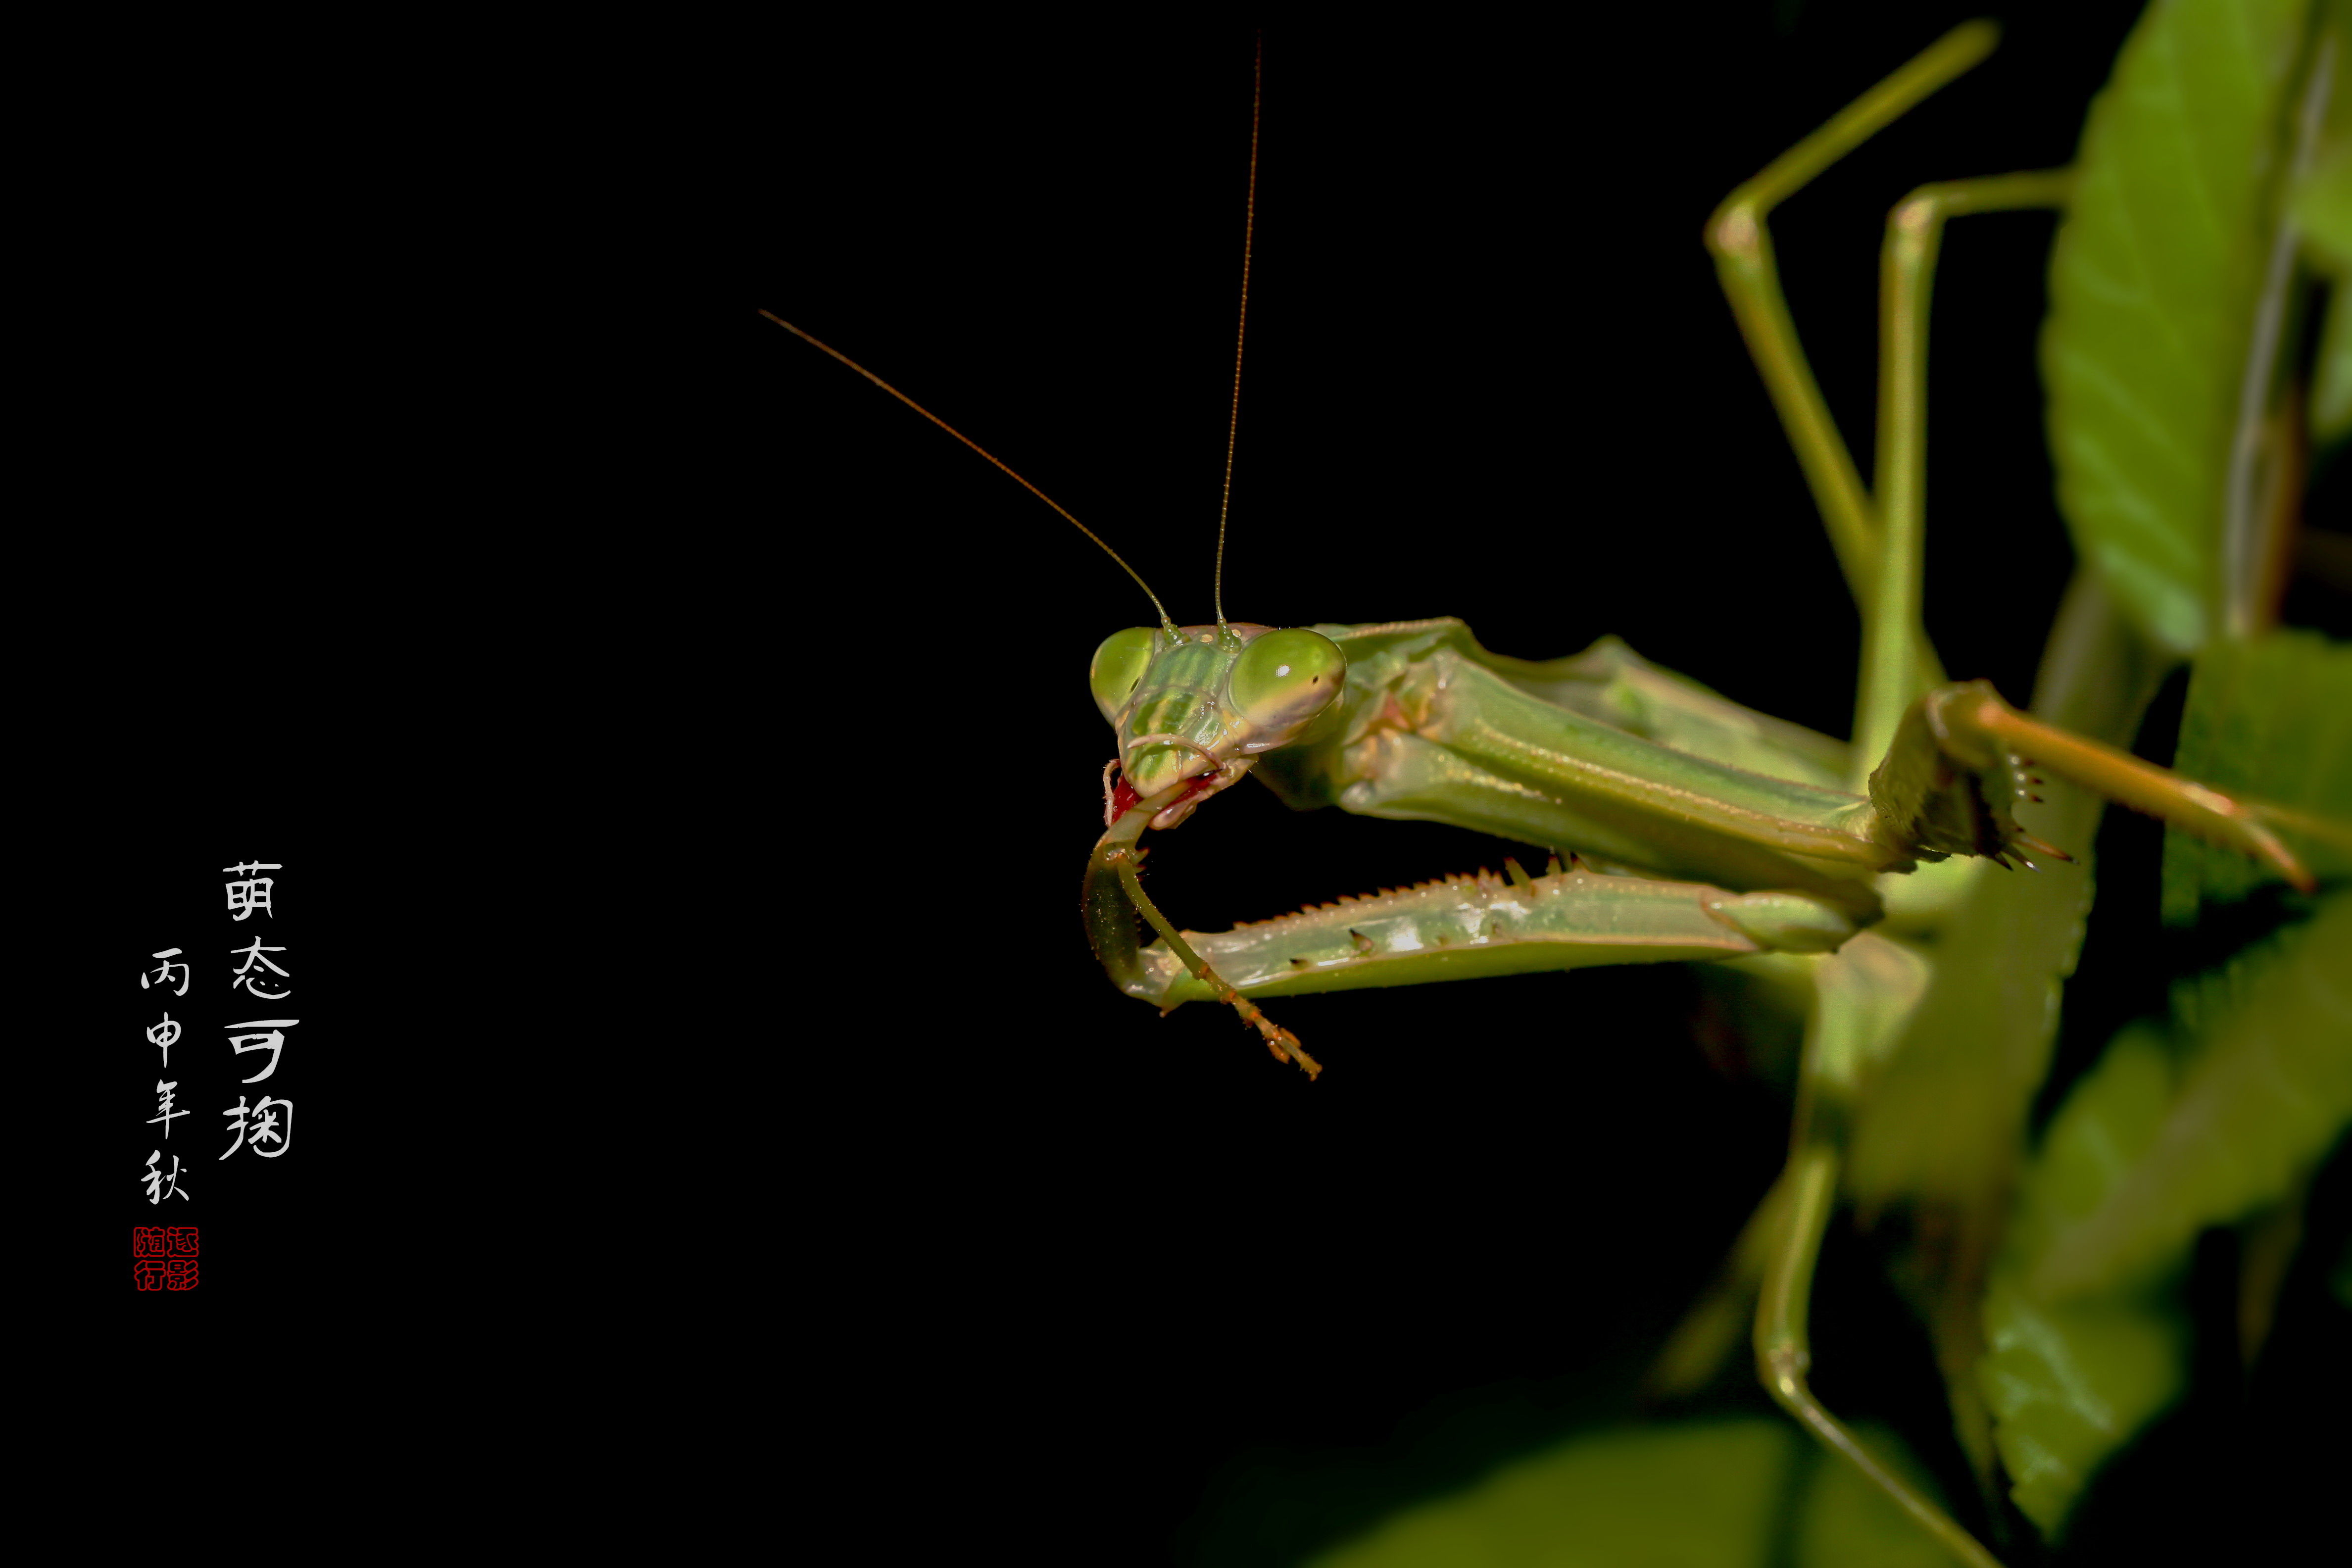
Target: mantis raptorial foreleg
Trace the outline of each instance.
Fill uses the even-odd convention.
[[[1479,647],[1460,621],[1316,628],[1348,654],[1348,697],[1335,729],[1255,759],[1255,771],[1288,803],[1302,807],[1336,804],[1360,815],[1438,820],[1525,843],[1573,845],[1591,863],[1638,874],[1598,877],[1583,870],[1521,882],[1485,874],[1311,910],[1212,935],[1188,934],[1185,952],[1132,947],[1133,918],[1118,906],[1117,881],[1097,877],[1087,903],[1097,948],[1122,988],[1160,1006],[1612,963],[1831,951],[1881,916],[1877,873],[1955,854],[2027,859],[2051,851],[2015,826],[2010,808],[2029,785],[2009,753],[2030,745],[2046,766],[2271,859],[2286,876],[2303,878],[2302,866],[2251,807],[2018,714],[1978,683],[1946,686],[1914,705],[1864,797],[1807,781],[1845,767],[1843,747],[1738,707],[1643,663],[1616,645],[1548,664],[1502,659]],[[1150,803],[1122,813],[1103,843],[1134,844]],[[1111,940],[1123,931],[1129,945],[1115,963]],[[1197,978],[1203,961],[1223,979]]]
[[[1135,970],[1141,961],[1132,921],[1124,914],[1124,908],[1136,910],[1162,939],[1151,952],[1176,964],[1196,988],[1199,998],[1232,1005],[1246,1023],[1255,1027],[1277,1060],[1298,1065],[1311,1079],[1320,1074],[1320,1066],[1304,1050],[1296,1036],[1278,1026],[1219,974],[1169,921],[1143,889],[1137,871],[1142,856],[1135,842],[1157,812],[1181,800],[1185,789],[1181,784],[1145,800],[1114,819],[1090,859],[1085,910],[1088,932],[1098,960],[1117,977]]]

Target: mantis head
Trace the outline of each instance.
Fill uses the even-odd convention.
[[[1152,805],[1152,827],[1175,826],[1208,796],[1239,781],[1257,755],[1297,741],[1336,706],[1345,685],[1347,660],[1336,644],[1315,630],[1234,623],[1182,627],[1172,640],[1165,628],[1135,627],[1112,634],[1095,653],[1089,681],[1097,706],[1118,733],[1119,781],[1106,809],[1108,823],[1139,802]]]

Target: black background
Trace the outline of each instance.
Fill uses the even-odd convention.
[[[1772,1040],[1739,1040],[1701,974],[1670,966],[1307,999],[1277,1010],[1329,1069],[1311,1086],[1210,1008],[1158,1019],[1106,985],[1075,919],[1108,744],[1083,682],[1094,645],[1149,609],[1118,569],[1034,500],[901,406],[751,312],[767,307],[864,362],[1009,463],[1126,552],[1183,622],[1206,618],[1230,390],[1254,26],[1215,19],[823,28],[795,16],[753,44],[762,86],[719,132],[689,90],[589,94],[481,166],[404,173],[393,216],[311,235],[302,184],[189,183],[189,236],[248,212],[278,249],[201,252],[163,326],[143,322],[100,374],[134,370],[102,406],[139,440],[102,466],[101,501],[152,505],[158,543],[116,547],[50,593],[76,619],[26,675],[64,696],[48,934],[72,941],[51,1034],[90,1044],[35,1068],[89,1124],[45,1118],[62,1196],[38,1206],[73,1281],[54,1295],[134,1380],[137,1346],[230,1370],[250,1352],[343,1410],[462,1409],[460,1441],[499,1440],[522,1411],[570,1410],[568,1442],[711,1444],[703,1483],[756,1500],[774,1487],[869,1521],[874,1542],[1021,1542],[1024,1559],[1283,1563],[1509,1453],[1632,1410],[1634,1381],[1777,1169],[1789,1114]],[[1717,289],[1699,226],[1725,193],[1968,13],[1851,5],[1717,7],[1523,26],[1267,26],[1257,226],[1225,596],[1233,616],[1280,624],[1458,614],[1496,651],[1546,658],[1610,634],[1743,701],[1843,734],[1859,634],[1817,519]],[[2022,700],[2071,557],[2051,501],[2033,358],[2051,218],[2023,215],[1955,225],[1937,289],[1927,619],[1948,665]],[[1795,318],[1848,441],[1868,447],[1883,215],[1921,181],[2063,163],[2133,7],[2017,19],[1996,58],[1840,164],[1772,220]],[[221,865],[276,859],[296,1029],[275,1079],[301,1104],[286,1159],[210,1161],[226,1067],[182,1079],[205,1282],[192,1297],[131,1291],[129,1226],[177,1221],[137,1195],[154,1077],[135,975],[158,946],[188,947],[226,994]],[[1250,786],[1224,795],[1153,857],[1154,896],[1200,928],[1486,864],[1516,849],[1428,826],[1290,814]],[[1832,1407],[1900,1421],[1947,1477],[1932,1369],[1867,1254],[1832,1237],[1813,1324]],[[697,222],[733,226],[739,287],[681,279]],[[333,174],[332,147],[281,151],[284,170]],[[545,223],[549,267],[505,238]],[[1763,1406],[1735,1368],[1718,1406]]]
[[[942,1528],[1129,1559],[1280,1563],[1520,1447],[1633,1410],[1638,1374],[1778,1168],[1788,1121],[1767,1042],[1734,1043],[1704,979],[1684,969],[1605,971],[1309,999],[1275,1009],[1328,1068],[1311,1085],[1208,1007],[1158,1020],[1105,986],[1073,918],[1108,744],[1082,683],[1091,647],[1150,609],[1114,565],[1023,489],[848,371],[746,312],[735,439],[752,457],[722,512],[782,541],[774,642],[783,907],[791,1137],[821,1153],[790,1289],[846,1332],[790,1344],[786,1390],[829,1394],[794,1478],[831,1485],[842,1455],[920,1473]],[[1844,734],[1859,631],[1811,502],[1717,290],[1699,229],[1722,195],[1969,11],[1832,5],[1717,7],[1549,27],[1265,27],[1264,116],[1224,606],[1275,625],[1458,614],[1499,652],[1550,657],[1609,633],[1748,703]],[[786,38],[769,179],[742,198],[754,300],[855,358],[1015,468],[1123,552],[1182,622],[1206,619],[1229,399],[1249,123],[1252,28],[1185,20],[1063,28],[1007,23]],[[2052,217],[2026,215],[1955,224],[1936,288],[1927,621],[1948,665],[2023,700],[2072,557],[2052,500],[2034,357]],[[2018,18],[1995,58],[1838,165],[1771,220],[1796,322],[1866,479],[1874,404],[1877,248],[1886,209],[1919,182],[2063,163],[2136,8],[2118,4]],[[1297,815],[1243,787],[1158,847],[1153,894],[1178,922],[1205,928],[1484,864],[1517,850],[1431,826]],[[1820,1386],[1833,1407],[1898,1421],[1962,1491],[1926,1350],[1858,1245],[1833,1237],[1815,1321]],[[2163,994],[2143,963],[2099,1029]],[[1718,1403],[1765,1408],[1737,1366]]]

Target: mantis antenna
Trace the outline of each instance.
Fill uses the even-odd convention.
[[[1148,584],[1118,552],[1073,515],[992,454],[892,385],[850,358],[780,317],[762,309],[757,312],[860,374],[974,451],[1064,517],[1114,560],[1143,590],[1159,614],[1162,627],[1171,645],[1184,639]]]
[[[1244,258],[1239,318],[1237,321],[1234,389],[1229,420],[1228,447],[1220,513],[1213,600],[1222,641],[1225,634],[1226,622],[1222,605],[1222,572],[1236,439],[1244,341],[1245,333],[1247,295],[1254,224],[1263,72],[1263,32],[1257,37],[1253,82],[1252,132],[1245,215]]]

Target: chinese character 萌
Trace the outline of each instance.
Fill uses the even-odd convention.
[[[238,921],[246,921],[256,909],[275,916],[269,895],[275,879],[263,878],[226,884],[227,906]],[[221,868],[224,873],[245,876],[254,871],[282,869],[282,864],[249,862]]]

